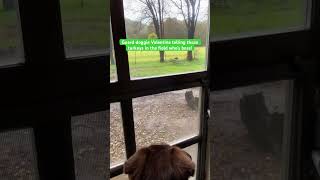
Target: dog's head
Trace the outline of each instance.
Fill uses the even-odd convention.
[[[189,154],[178,147],[164,144],[165,145],[152,145],[148,147],[143,148],[138,151],[125,162],[124,167],[124,173],[129,175],[129,180],[187,180],[189,177],[194,175],[195,168],[195,164],[192,162],[192,158]]]

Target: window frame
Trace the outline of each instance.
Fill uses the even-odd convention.
[[[316,0],[312,0],[308,15],[310,19],[310,26],[308,29],[249,37],[238,39],[228,39],[221,41],[211,41],[212,55],[210,61],[212,68],[210,75],[210,90],[215,91],[256,84],[284,80],[292,80],[294,85],[292,91],[292,123],[291,132],[292,140],[289,142],[291,151],[289,157],[289,173],[287,178],[291,180],[307,180],[311,178],[312,174],[310,174],[312,163],[311,159],[312,143],[313,132],[311,131],[314,118],[314,109],[313,105],[314,89],[319,86],[319,76],[320,68],[319,57],[320,23],[320,2]]]
[[[139,97],[172,91],[196,87],[201,87],[200,122],[199,135],[193,137],[179,142],[175,145],[184,148],[198,143],[198,154],[197,171],[195,175],[198,179],[203,179],[206,175],[206,163],[207,127],[206,125],[208,120],[207,109],[208,104],[207,101],[209,93],[208,92],[209,83],[208,79],[209,63],[207,66],[207,71],[196,72],[192,73],[185,73],[177,75],[169,75],[158,77],[154,77],[146,79],[135,79],[131,80],[130,76],[127,51],[124,46],[120,46],[118,43],[114,43],[114,48],[118,78],[116,82],[110,82],[110,90],[109,103],[120,102],[121,106],[123,127],[124,129],[124,135],[127,159],[136,152],[135,133],[133,115],[132,99]],[[113,37],[113,42],[119,42],[120,39],[125,39],[126,37],[123,2],[122,0],[111,0],[111,17]],[[123,173],[123,164],[121,164],[110,168],[110,178],[114,177]]]
[[[23,63],[4,66],[0,66],[0,78],[1,86],[0,95],[2,108],[0,112],[1,119],[0,124],[0,132],[10,131],[15,129],[32,128],[34,132],[34,145],[37,155],[37,166],[40,180],[45,179],[76,179],[73,153],[71,121],[72,116],[80,115],[107,110],[107,96],[108,70],[104,67],[109,57],[109,50],[107,49],[105,54],[95,56],[79,57],[67,59],[64,50],[64,46],[60,7],[60,0],[54,0],[46,2],[36,1],[28,1],[18,0],[19,6],[18,10],[20,15],[18,23],[20,24],[25,62]],[[110,26],[107,22],[106,26]]]

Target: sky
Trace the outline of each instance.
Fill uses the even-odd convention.
[[[139,20],[141,16],[141,11],[138,11],[145,7],[144,4],[143,4],[137,0],[123,0],[124,5],[124,9],[125,17],[126,18],[133,20]],[[209,0],[200,0],[200,12],[198,20],[205,19],[207,19],[209,8]],[[175,17],[180,20],[183,20],[183,18],[181,14],[179,14],[179,10],[171,3],[171,0],[165,0],[168,6],[167,7],[169,11],[170,12],[168,16],[171,17]],[[181,0],[176,0],[179,1]]]

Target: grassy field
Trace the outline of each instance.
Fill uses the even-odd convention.
[[[211,6],[211,35],[220,37],[225,36],[241,33],[255,32],[276,31],[285,29],[304,25],[305,21],[305,8],[303,0],[243,0],[239,1],[235,0],[226,0],[227,4],[225,7],[219,6]]]
[[[206,48],[202,47],[197,47],[195,51],[195,59],[191,61],[186,61],[187,52],[181,51],[177,51],[165,52],[165,60],[164,64],[159,62],[159,52],[136,52],[136,53],[132,51],[128,53],[129,57],[129,61],[130,71],[131,78],[146,77],[173,74],[188,72],[195,71],[200,71],[205,69],[206,65],[205,59],[206,53]],[[116,69],[115,65],[110,65],[110,79],[113,80],[116,78]]]

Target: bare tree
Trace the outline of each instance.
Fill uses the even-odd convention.
[[[193,39],[194,37],[197,24],[197,22],[200,10],[200,1],[202,0],[171,0],[171,1],[179,10],[181,15],[183,16],[185,24],[187,28],[187,33],[188,39]],[[193,60],[192,51],[188,51],[187,57],[187,60]]]
[[[164,37],[164,21],[165,9],[165,5],[164,1],[166,0],[138,0],[145,5],[145,9],[143,10],[145,19],[150,19],[152,22],[154,26],[157,36],[159,39],[163,39]],[[164,51],[160,51],[160,62],[164,62]]]

